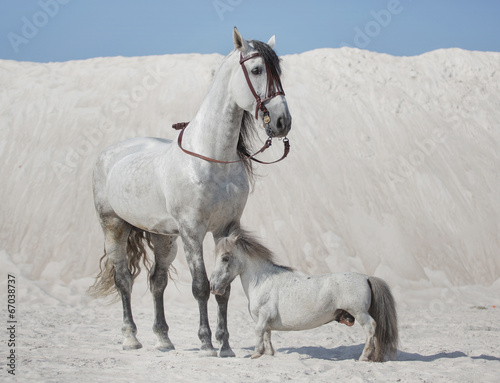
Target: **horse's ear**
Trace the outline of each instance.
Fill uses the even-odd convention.
[[[268,45],[273,49],[274,49],[276,44],[276,39],[274,34],[269,40],[267,43],[267,45]]]
[[[245,53],[249,50],[249,46],[247,42],[245,41],[236,27],[234,27],[233,32],[233,41],[235,48],[236,49],[243,53]]]

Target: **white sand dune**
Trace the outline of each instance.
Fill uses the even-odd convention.
[[[134,307],[143,349],[128,353],[120,350],[121,305],[104,306],[102,301],[90,301],[83,295],[97,270],[104,241],[93,210],[90,176],[97,154],[108,145],[125,138],[145,135],[176,138],[171,123],[188,120],[194,115],[222,58],[218,55],[174,55],[128,58],[119,57],[46,64],[0,61],[0,157],[2,164],[0,269],[16,276],[19,323],[17,381],[125,381],[196,380],[249,381],[330,381],[337,378],[358,381],[497,381],[500,374],[500,311],[500,259],[500,53],[471,52],[455,49],[441,50],[414,57],[395,57],[348,48],[319,50],[283,57],[283,84],[294,120],[290,138],[292,149],[288,159],[273,166],[259,166],[256,184],[243,216],[243,225],[258,233],[283,263],[309,273],[357,271],[385,278],[393,289],[399,305],[402,346],[397,361],[377,365],[357,362],[364,340],[360,328],[332,325],[300,333],[277,333],[274,340],[279,355],[254,361],[246,358],[253,346],[252,325],[240,287],[236,285],[229,315],[231,337],[237,359],[197,359],[197,306],[190,292],[189,273],[181,250],[176,260],[179,291],[171,282],[166,293],[167,315],[176,351],[165,355],[153,349],[152,308],[144,277],[138,281],[134,295]],[[281,156],[282,145],[276,141],[268,158]],[[206,242],[207,265],[212,268],[211,237]],[[1,364],[0,375],[7,375],[5,364]],[[6,302],[5,288],[0,295]]]

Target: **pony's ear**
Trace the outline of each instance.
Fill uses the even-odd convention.
[[[242,53],[246,53],[249,49],[249,44],[243,38],[240,33],[237,29],[238,28],[234,27],[233,32],[233,41],[235,48],[236,49],[240,51]]]
[[[274,49],[276,44],[276,39],[274,34],[269,40],[267,43],[267,45],[268,45],[273,49]]]
[[[239,234],[231,233],[228,238],[228,240],[234,248],[235,245],[236,247],[236,242],[240,239],[240,235]]]
[[[239,236],[240,235],[230,234],[229,236],[221,238],[216,244],[216,255],[232,251],[235,248],[236,244],[237,239],[238,241]]]

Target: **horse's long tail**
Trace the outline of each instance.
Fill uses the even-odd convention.
[[[372,298],[371,304],[369,309],[369,313],[376,322],[375,337],[375,352],[373,360],[382,363],[387,355],[391,360],[395,358],[399,341],[396,308],[394,299],[389,287],[382,279],[375,277],[369,277],[368,282],[371,290]]]
[[[133,280],[141,273],[141,260],[148,273],[148,282],[151,266],[151,262],[147,254],[146,246],[153,250],[155,250],[151,241],[151,234],[147,232],[132,228],[127,241],[127,264]],[[100,260],[100,271],[96,277],[94,284],[87,290],[88,294],[94,298],[105,297],[117,292],[114,279],[114,267],[109,259],[105,250],[103,255]],[[115,298],[118,299],[118,293]]]

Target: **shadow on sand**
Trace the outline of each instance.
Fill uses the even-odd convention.
[[[344,360],[358,360],[363,350],[364,344],[358,344],[360,345],[345,346],[341,346],[332,349],[328,349],[323,347],[307,346],[296,348],[292,347],[288,348],[281,348],[276,351],[278,352],[287,354],[296,353],[318,359],[337,361]],[[402,351],[398,351],[397,357],[397,361],[414,361],[429,362],[441,359],[452,359],[464,357],[470,357],[461,351],[449,352],[442,352],[431,355],[424,355],[417,353],[411,353]],[[480,356],[470,356],[471,359],[479,359],[491,361],[500,361],[499,357],[481,354]]]

